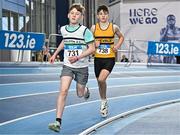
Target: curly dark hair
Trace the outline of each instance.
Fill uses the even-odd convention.
[[[109,13],[109,10],[107,6],[103,5],[99,6],[97,10],[97,14],[102,10],[105,12]]]

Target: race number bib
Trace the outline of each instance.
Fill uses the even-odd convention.
[[[64,49],[65,49],[64,52],[65,50],[65,54],[67,57],[78,56],[82,53],[82,46],[78,45],[66,45]]]
[[[99,46],[96,52],[99,54],[110,54],[110,45],[103,44],[102,46],[102,44],[100,45]]]

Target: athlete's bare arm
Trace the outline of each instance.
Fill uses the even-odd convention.
[[[100,41],[96,40],[95,41],[95,45],[96,49],[100,44]],[[92,25],[91,30],[94,35],[95,28],[95,25]]]
[[[74,63],[80,59],[81,59],[94,53],[95,49],[94,42],[92,42],[88,44],[88,49],[81,54],[80,56],[73,56],[68,58],[68,59],[72,65],[73,62]]]
[[[50,63],[54,63],[56,57],[60,51],[64,48],[64,44],[63,40],[62,40],[58,47],[50,59]]]
[[[124,37],[120,30],[120,28],[116,25],[114,23],[113,28],[115,33],[118,37],[119,39],[115,46],[114,46],[113,50],[116,52],[121,46],[124,40]]]
[[[95,30],[95,25],[92,25],[91,30],[93,34]]]

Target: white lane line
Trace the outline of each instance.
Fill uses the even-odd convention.
[[[61,63],[56,63],[52,65],[52,64],[47,63],[43,63],[37,64],[38,63],[33,64],[33,63],[31,64],[27,64],[27,65],[23,63],[20,64],[24,67],[18,67],[19,65],[16,66],[15,63],[5,63],[6,65],[10,64],[10,66],[15,66],[13,67],[0,67],[0,69],[36,69],[34,68],[43,69],[47,69],[62,68],[63,64],[63,62],[59,62]],[[148,63],[137,63],[135,62],[131,63],[131,66],[127,66],[128,63],[116,62],[115,65],[114,69],[115,68],[147,68],[151,67],[156,66],[160,66],[161,69],[161,65],[164,69],[164,67],[168,67],[166,66],[173,68],[171,67],[177,68],[175,67],[179,67],[179,64],[172,64],[156,63],[152,63],[151,66],[148,67],[147,64]],[[90,62],[89,64],[89,68],[94,67],[94,62]],[[3,64],[1,61],[0,64],[2,64],[3,66]]]
[[[174,73],[180,73],[180,70],[176,71],[174,70],[168,71],[170,70],[157,70],[153,71],[155,70],[149,71],[150,70],[140,71],[132,71],[134,70],[130,71],[125,71],[119,70],[121,71],[114,71],[111,73],[112,75],[115,74],[119,74],[120,75],[126,73],[130,73],[128,74],[135,73],[150,73],[148,74],[154,73],[158,73],[156,72],[161,73],[165,73],[169,72]],[[20,74],[0,74],[0,76],[4,77],[8,76],[6,77],[13,76],[29,76],[34,75],[32,76],[37,75],[37,76],[48,75],[60,75],[61,71],[57,72],[51,73],[37,73],[23,74],[24,73]],[[94,72],[89,72],[89,74],[94,74]]]
[[[62,65],[54,67],[43,67],[37,66],[39,67],[31,67],[33,68],[29,67],[11,67],[13,68],[9,67],[0,67],[0,69],[4,70],[15,69],[15,70],[20,69],[26,70],[26,69],[30,70],[41,69],[45,70],[48,69],[46,70],[51,69],[62,69]],[[121,65],[118,65],[118,64],[114,66],[114,69],[118,68],[116,69],[120,68],[132,68],[138,69],[141,68],[146,69],[150,69],[146,67],[148,66],[144,66],[136,67],[137,66],[129,67],[125,67],[122,65],[122,67],[121,66]],[[94,68],[94,65],[90,66],[88,67],[90,68]]]
[[[33,82],[29,82],[15,83],[10,83],[0,84],[0,86],[5,86],[18,85],[31,84],[42,84],[40,83],[44,84],[42,83],[48,83],[59,82],[61,80],[56,80],[58,81],[41,81]]]
[[[21,76],[34,76],[34,75],[38,76],[42,76],[55,75],[60,75],[60,72],[56,72],[58,73],[40,73],[42,74],[38,73],[24,74],[1,74],[0,77],[7,77],[5,76],[9,77],[16,76],[16,77]]]
[[[18,70],[16,69],[20,70],[18,69],[26,70],[26,69],[30,70],[43,69],[43,70],[48,69],[46,70],[51,69],[61,69],[63,67],[32,67],[34,68],[26,67],[18,67],[14,68],[13,67],[11,68],[10,68],[6,67],[8,68],[0,67],[0,69],[5,70],[9,69],[7,70],[12,69]]]
[[[22,120],[36,116],[44,114],[55,111],[57,109],[53,109],[51,110],[46,111],[38,113],[37,113],[30,115],[22,117],[8,121],[1,123],[0,122],[0,126],[6,125],[17,121]],[[71,107],[78,106],[86,104],[88,104],[99,101],[100,100],[96,100],[92,101],[81,103],[76,104],[72,105],[65,106],[65,108],[70,108]]]
[[[178,78],[180,76],[136,76],[138,77],[134,76],[129,76],[131,77],[120,77],[108,78],[108,80],[119,80],[124,79],[122,80],[127,79],[129,79],[138,78],[136,79],[141,78],[139,79],[146,78],[161,78],[170,77],[174,77]],[[60,80],[60,79],[56,81],[41,81],[29,82],[15,83],[10,83],[0,84],[0,86],[18,85],[31,84],[47,83],[52,82],[59,82]],[[87,79],[90,80],[97,80],[95,79]]]
[[[180,102],[180,99],[175,99],[177,100],[169,100],[161,102],[148,105],[136,108],[137,109],[132,109],[132,110],[121,113],[117,115],[111,117],[96,124],[88,128],[79,134],[80,135],[87,135],[93,132],[93,131],[98,129],[105,125],[107,125],[112,122],[121,118],[122,117],[126,116],[130,114],[132,115],[139,112],[140,111],[142,111],[148,108],[151,109],[155,108],[156,107],[162,106],[174,103],[176,103]]]
[[[0,78],[2,75],[2,77],[6,77],[7,75],[7,77],[16,76],[16,77],[21,76],[34,76],[34,75],[38,76],[42,76],[55,75],[60,75],[61,74],[61,70],[60,72],[48,73],[37,73],[23,74],[0,74]],[[94,72],[89,72],[89,74],[94,74]]]
[[[173,90],[168,90],[164,91],[152,92],[147,93],[135,94],[123,96],[114,97],[110,98],[107,99],[109,100],[114,100],[122,98],[131,97],[146,95],[155,94],[173,92],[179,92],[180,90],[180,89],[177,89]],[[57,109],[51,109],[53,110],[42,111],[44,112],[37,113],[30,115],[22,117],[8,121],[1,123],[0,122],[0,126],[6,125],[11,123],[15,122],[29,118],[43,114],[44,114],[55,111]],[[76,104],[65,106],[65,108],[68,108],[77,106],[93,103],[101,101],[99,100],[93,100],[95,101],[90,101]]]
[[[6,125],[11,123],[15,122],[29,118],[43,114],[55,111],[55,109],[51,110],[50,110],[38,113],[30,115],[23,117],[22,117],[8,121],[1,123],[0,122],[0,126]]]
[[[0,98],[0,100],[3,100],[12,99],[25,97],[34,96],[42,95],[51,94],[57,93],[60,91],[53,91],[49,92],[37,93],[30,94],[27,94],[15,96],[12,96]]]
[[[139,86],[150,85],[154,85],[165,84],[163,83],[167,84],[171,84],[178,83],[179,85],[180,81],[175,81],[173,82],[166,82],[152,83],[147,83],[135,84],[121,85],[115,85],[107,87],[109,88],[115,88],[126,87]],[[11,99],[24,97],[33,96],[44,95],[49,94],[53,94],[58,92],[60,91],[52,91],[50,92],[45,92],[39,93],[27,94],[23,95],[13,96],[1,98],[0,99],[1,100]],[[98,87],[92,87],[89,89],[98,89]],[[71,89],[68,91],[74,91],[77,89]]]

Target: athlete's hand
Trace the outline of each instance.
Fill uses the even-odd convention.
[[[98,48],[100,44],[100,41],[99,40],[95,40],[95,47]]]
[[[54,55],[53,54],[49,61],[52,65],[53,64],[55,60],[56,56]]]
[[[71,56],[73,57],[69,57],[68,59],[71,64],[72,64],[79,60],[77,56]]]
[[[117,52],[119,48],[117,45],[112,48],[114,52]]]

